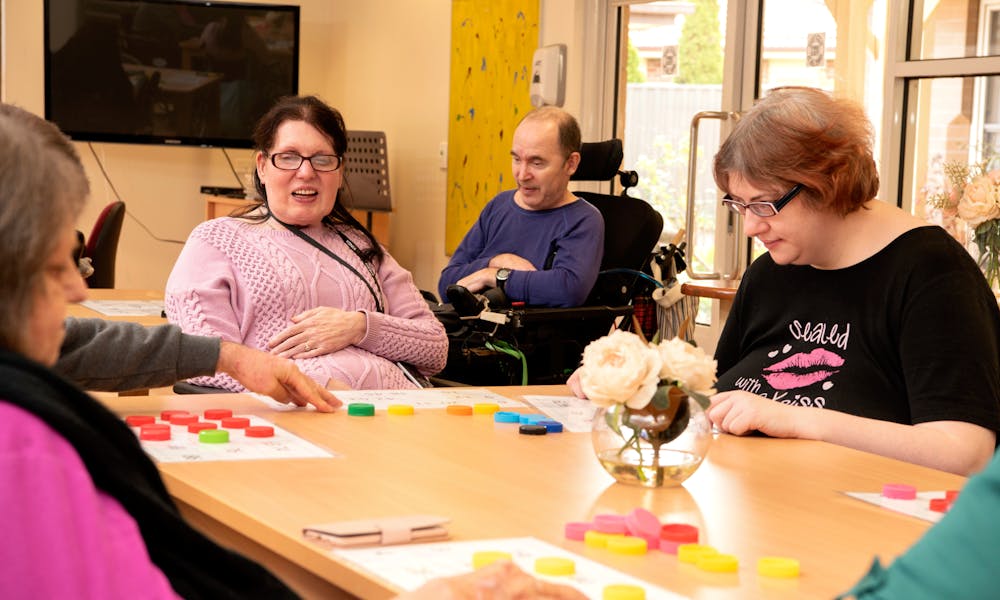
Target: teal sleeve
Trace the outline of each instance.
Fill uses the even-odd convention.
[[[868,574],[841,598],[876,599],[975,599],[1000,597],[1000,584],[997,579],[1000,574],[1000,460],[996,454],[985,470],[968,480],[949,512],[908,550],[884,570],[877,559]]]

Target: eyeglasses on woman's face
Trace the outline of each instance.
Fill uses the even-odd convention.
[[[329,172],[336,171],[342,165],[342,156],[321,154],[305,157],[296,153],[286,152],[272,154],[270,158],[272,165],[281,170],[295,170],[299,169],[304,161],[309,161],[313,169],[320,172]]]
[[[777,215],[780,210],[799,194],[803,188],[803,184],[795,184],[791,189],[780,198],[774,201],[764,201],[744,203],[735,200],[727,193],[723,198],[722,203],[731,210],[741,215],[745,215],[747,210],[759,217],[771,217]]]

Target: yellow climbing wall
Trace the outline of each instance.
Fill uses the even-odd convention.
[[[520,118],[530,109],[529,88],[533,53],[539,44],[539,0],[452,0],[452,22],[448,149],[446,224],[446,253],[452,253],[488,201],[500,191],[516,187],[511,174],[510,151],[511,135]]]

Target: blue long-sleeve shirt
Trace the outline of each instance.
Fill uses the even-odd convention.
[[[515,189],[499,193],[485,206],[477,221],[466,235],[442,273],[439,284],[439,295],[445,299],[447,287],[465,276],[489,266],[489,261],[498,254],[511,253],[529,260],[537,271],[513,270],[505,286],[506,295],[513,301],[521,301],[530,306],[568,307],[582,305],[595,284],[603,255],[604,239],[604,223],[600,212],[592,205],[582,199],[554,209],[530,211],[519,207],[514,200]],[[545,267],[551,255],[551,267]]]

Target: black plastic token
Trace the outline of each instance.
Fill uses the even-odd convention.
[[[526,435],[544,435],[547,433],[547,429],[545,425],[529,424],[524,424],[519,426],[519,433]]]

